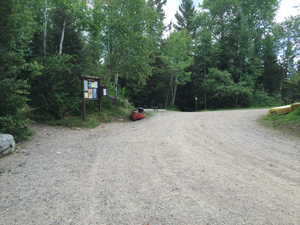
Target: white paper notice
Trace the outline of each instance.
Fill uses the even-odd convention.
[[[88,81],[86,80],[84,80],[84,91],[88,91]]]
[[[96,80],[94,83],[94,88],[98,88],[98,82]]]
[[[105,97],[106,93],[106,89],[103,89],[103,94]]]

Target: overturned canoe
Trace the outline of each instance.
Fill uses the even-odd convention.
[[[287,105],[285,106],[284,106],[272,108],[269,111],[269,116],[272,117],[272,116],[284,114],[289,113],[293,111],[291,105]]]
[[[292,111],[293,111],[298,107],[300,106],[300,103],[294,103],[292,104],[291,105]]]
[[[141,108],[134,109],[136,110],[131,111],[131,115],[129,116],[133,119],[131,120],[136,120],[144,118],[145,114],[145,113],[144,109],[140,107]]]

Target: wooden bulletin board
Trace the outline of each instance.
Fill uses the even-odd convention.
[[[99,102],[99,112],[101,112],[101,96],[103,95],[102,91],[103,89],[101,86],[101,82],[102,78],[98,77],[89,76],[83,75],[81,75],[82,95],[82,100],[83,116],[83,120],[86,121],[86,111],[85,102],[88,101],[95,101],[95,100]]]

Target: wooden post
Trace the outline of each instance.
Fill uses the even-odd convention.
[[[86,121],[86,114],[85,103],[85,99],[84,92],[85,94],[84,89],[84,77],[81,77],[82,89],[82,101],[83,115],[83,121]]]
[[[99,109],[99,113],[101,113],[101,101],[102,93],[101,89],[102,90],[101,85],[100,81],[101,82],[99,78],[98,82],[98,86],[97,93],[98,91],[97,95],[99,99],[98,107]]]

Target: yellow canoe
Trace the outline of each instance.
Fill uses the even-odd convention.
[[[269,116],[272,117],[272,116],[284,114],[289,113],[293,111],[291,105],[287,105],[285,106],[284,106],[272,108],[269,111]]]
[[[298,107],[300,106],[300,103],[294,103],[292,104],[291,105],[292,111],[293,111]]]

